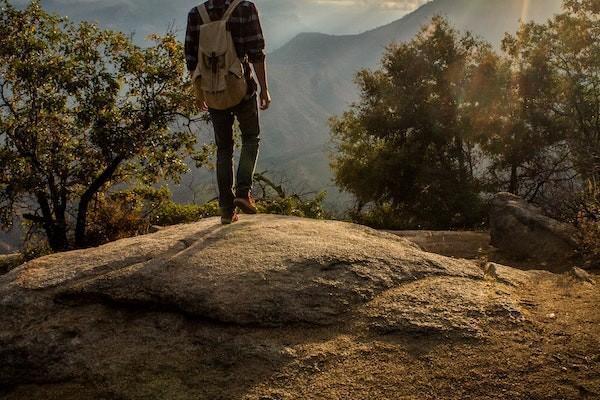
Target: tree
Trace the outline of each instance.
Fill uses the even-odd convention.
[[[97,194],[117,184],[136,180],[148,184],[163,178],[176,178],[187,169],[182,157],[194,153],[195,137],[192,130],[194,103],[184,80],[183,50],[173,34],[152,37],[154,45],[144,48],[138,47],[124,34],[100,29],[89,23],[74,24],[65,19],[46,13],[35,0],[23,10],[18,10],[5,0],[1,0],[0,23],[0,177],[0,224],[9,227],[16,212],[23,212],[23,217],[44,230],[52,250],[58,251],[86,245],[86,230],[89,207]]]
[[[526,60],[514,49],[516,45],[513,39],[509,37],[502,43],[506,55],[500,56],[492,52],[488,53],[480,60],[469,83],[468,95],[471,113],[470,118],[478,138],[478,142],[488,161],[488,191],[508,191],[534,201],[545,186],[571,175],[572,166],[568,159],[565,143],[565,124],[549,106],[548,101],[556,97],[557,85],[555,76],[547,65],[547,56],[543,49],[536,49],[534,53],[529,53]]]
[[[600,176],[600,0],[564,0],[565,13],[556,16],[544,25],[532,23],[523,26],[515,37],[508,37],[505,42],[510,54],[528,65],[539,65],[551,77],[553,90],[537,93],[537,101],[534,105],[541,113],[554,114],[554,120],[561,123],[570,148],[573,164],[583,180],[597,180]]]
[[[370,203],[378,207],[389,207],[405,226],[419,226],[442,227],[472,225],[479,222],[478,181],[475,176],[475,142],[469,117],[466,87],[478,60],[482,55],[491,51],[489,46],[478,41],[468,34],[460,37],[443,18],[437,17],[410,42],[390,46],[383,58],[382,68],[376,71],[361,71],[357,76],[357,83],[361,90],[361,100],[340,118],[334,118],[331,123],[333,138],[337,152],[333,155],[332,166],[338,186],[356,196],[359,210]]]

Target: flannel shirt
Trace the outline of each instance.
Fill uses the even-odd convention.
[[[252,75],[249,63],[265,62],[265,42],[257,9],[251,1],[242,1],[233,13],[228,23],[228,29],[231,33],[238,56],[243,63],[250,94],[256,91],[257,85]],[[188,15],[185,45],[185,52],[188,71],[193,72],[196,68],[198,61],[198,54],[200,27],[202,23],[202,19],[198,10],[195,6]],[[204,3],[212,21],[221,19],[231,0],[209,0]]]

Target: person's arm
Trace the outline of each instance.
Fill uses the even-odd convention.
[[[248,61],[252,64],[260,89],[259,105],[262,110],[267,110],[271,102],[271,97],[269,92],[265,51],[265,42],[258,12],[254,4],[250,3],[246,17],[246,22],[243,26],[243,37],[247,40],[245,44],[245,52],[248,57]]]
[[[187,69],[191,76],[196,68],[198,60],[199,35],[200,27],[200,16],[196,8],[194,8],[189,12],[185,40],[185,53]]]
[[[261,62],[253,63],[253,68],[257,78],[259,84],[260,90],[260,100],[259,105],[261,110],[267,110],[269,107],[271,102],[271,98],[268,86],[267,69],[266,63],[264,60]]]

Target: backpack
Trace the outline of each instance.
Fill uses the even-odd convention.
[[[230,3],[221,20],[211,21],[205,3],[197,7],[202,20],[200,28],[198,62],[196,69],[192,76],[192,80],[197,101],[200,105],[204,100],[211,109],[224,110],[239,105],[247,93],[247,84],[244,73],[244,67],[237,54],[231,32],[227,30],[227,23],[233,12],[243,0],[235,0]]]

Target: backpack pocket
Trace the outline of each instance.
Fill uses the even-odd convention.
[[[248,87],[244,76],[239,77],[235,74],[230,72],[225,76],[226,85],[227,89],[219,92],[203,92],[204,99],[209,107],[218,110],[225,110],[240,104],[247,93]]]

